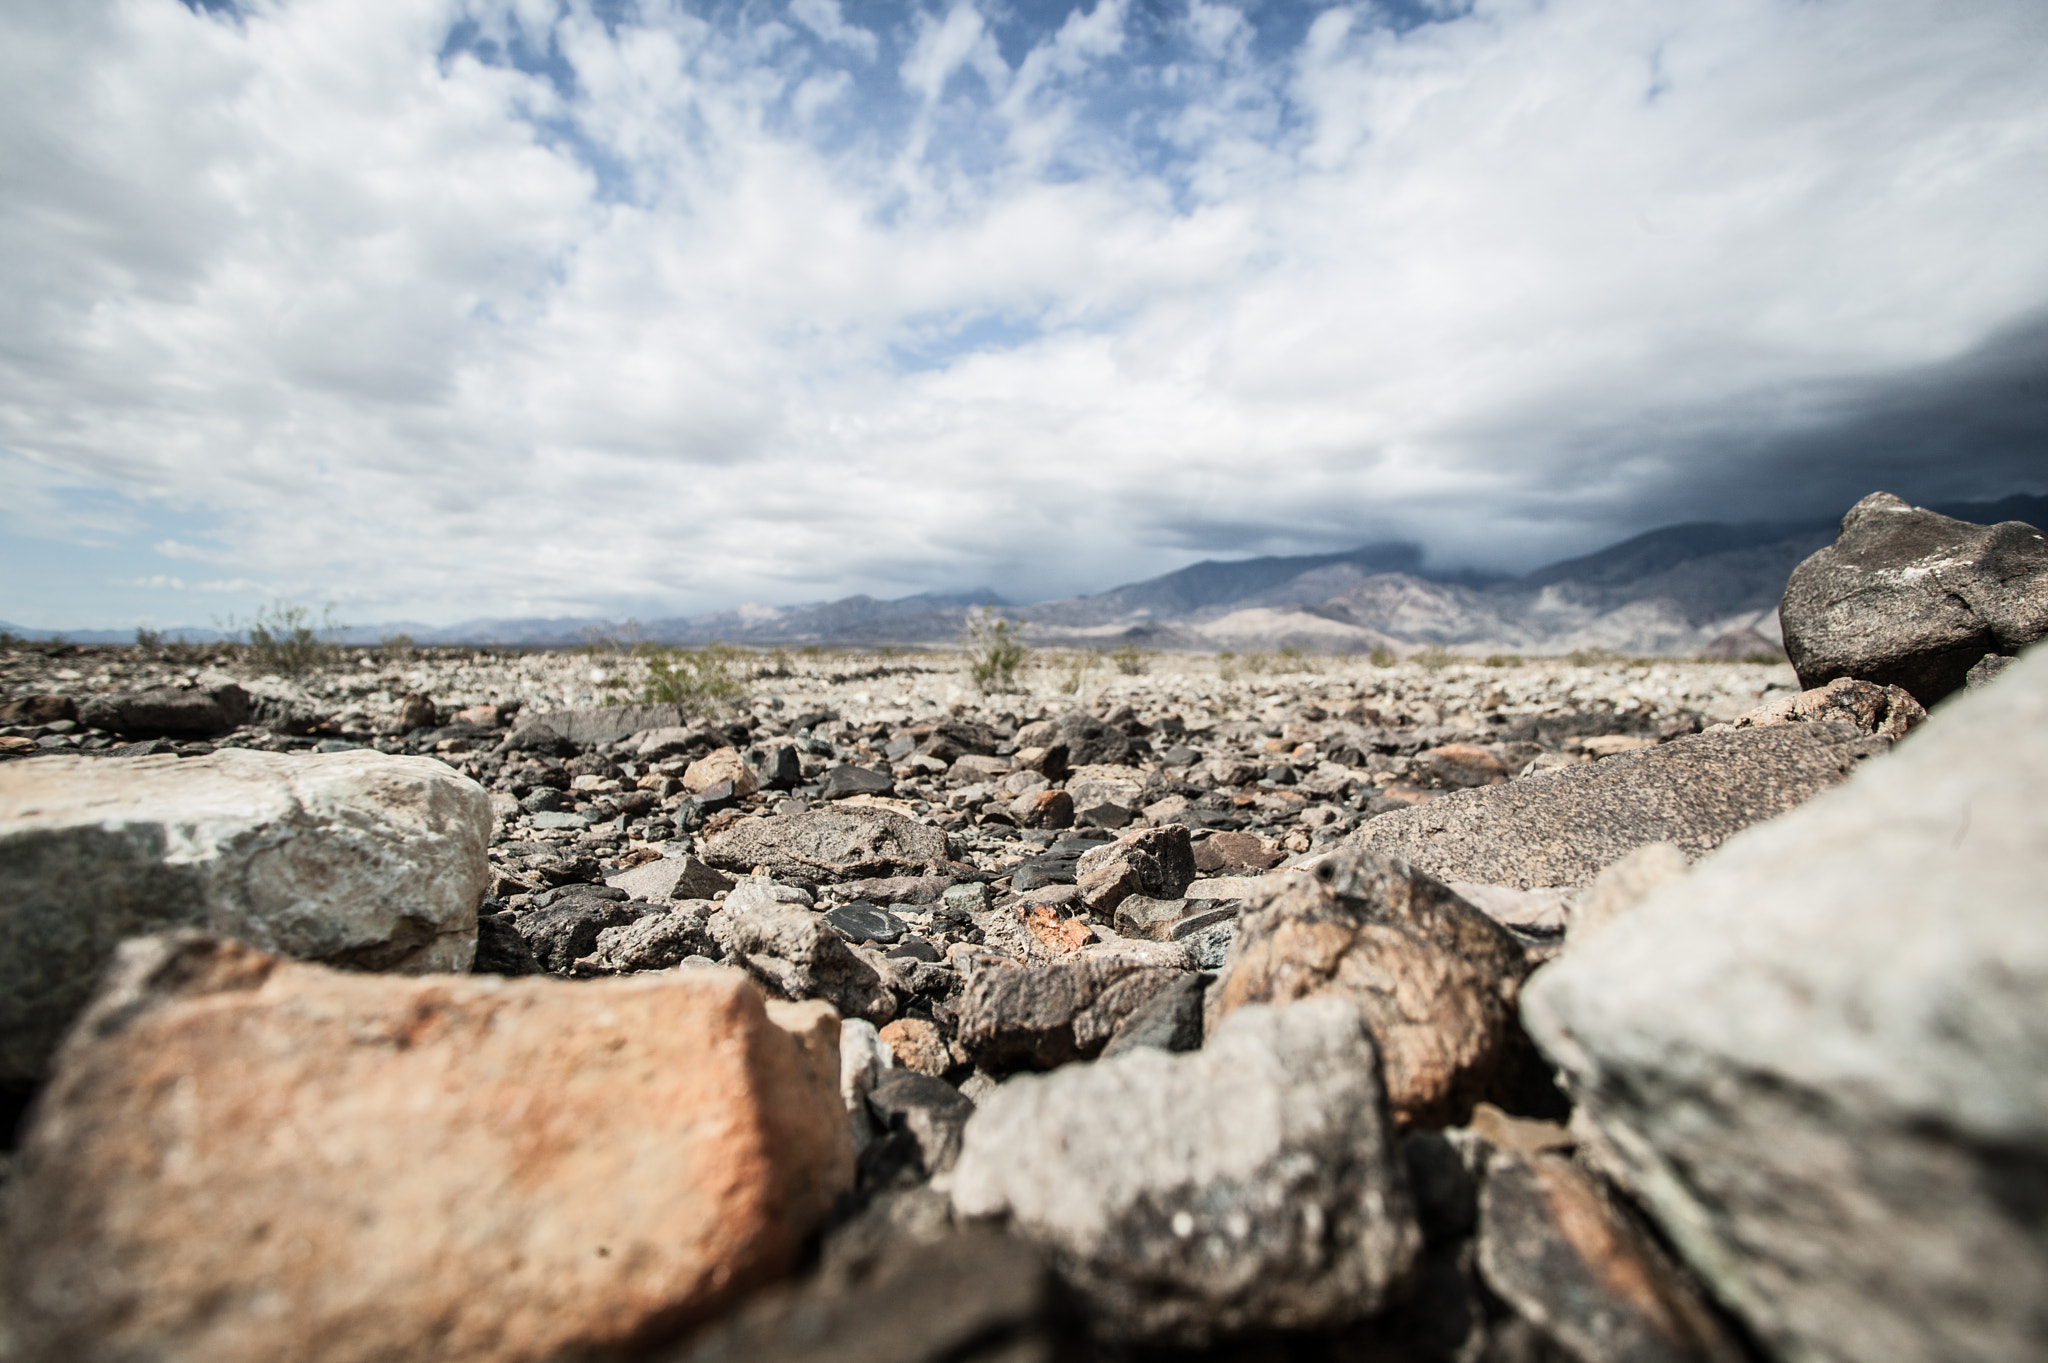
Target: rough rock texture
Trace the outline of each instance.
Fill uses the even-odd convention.
[[[1186,972],[1175,965],[1160,965],[1132,955],[1077,956],[1038,967],[989,966],[978,970],[966,981],[959,1004],[958,1043],[983,1067],[997,1071],[1021,1068],[1046,1069],[1100,1053],[1119,1024],[1149,999]]]
[[[1926,706],[1963,687],[1970,668],[1987,654],[2014,654],[2048,634],[2048,537],[2018,520],[1987,527],[1955,520],[1880,492],[1865,497],[1845,515],[1838,540],[1800,563],[1790,577],[1780,606],[1786,649],[1804,687],[1816,688],[1840,676],[1904,687]]]
[[[966,1217],[1008,1215],[1014,1228],[1048,1246],[1071,1286],[1088,1300],[1107,1330],[1134,1336],[1198,1341],[1212,1332],[1332,1325],[1371,1314],[1410,1267],[1420,1243],[1401,1162],[1388,1145],[1391,1131],[1372,1041],[1353,1007],[1326,998],[1279,1008],[1246,1008],[1231,1016],[1202,1050],[1181,1056],[1146,1047],[1088,1066],[1013,1080],[989,1094],[968,1124],[952,1187],[955,1206]]]
[[[946,834],[893,811],[876,808],[831,808],[743,821],[710,839],[703,858],[715,867],[743,872],[765,865],[774,877],[810,886],[840,880],[934,872],[947,858]]]
[[[1733,721],[1733,729],[1768,727],[1791,723],[1837,720],[1853,724],[1862,732],[1897,741],[1926,719],[1926,711],[1905,688],[1841,677],[1823,686],[1767,703]]]
[[[609,973],[666,969],[693,955],[715,957],[719,950],[707,928],[707,915],[699,910],[711,907],[703,904],[700,908],[678,907],[665,912],[653,912],[624,925],[606,927],[597,933],[593,953],[574,962],[583,971]]]
[[[1434,880],[1402,863],[1347,851],[1335,854],[1285,893],[1242,916],[1230,958],[1208,997],[1207,1015],[1210,1032],[1243,1006],[1335,994],[1358,1007],[1378,1044],[1390,1105],[1403,1124],[1438,1127],[1463,1120],[1473,1104],[1501,1084],[1518,1035],[1514,1009],[1526,967],[1521,947],[1505,929]]]
[[[716,969],[585,984],[454,976],[414,979],[332,972],[189,932],[131,942],[65,1052],[26,1139],[8,1202],[0,1279],[13,1358],[267,1363],[271,1360],[539,1360],[659,1338],[781,1272],[851,1178],[851,1157],[831,1052],[836,1024],[823,1010],[792,1010],[777,1024],[743,975]]]
[[[660,1356],[672,1363],[1049,1363],[1072,1356],[1077,1345],[1059,1307],[1054,1281],[1035,1248],[1018,1239],[984,1230],[923,1242],[896,1240],[860,1273],[831,1273],[800,1288],[771,1290],[679,1352]]]
[[[734,796],[743,799],[761,789],[760,779],[735,748],[723,747],[689,763],[681,778],[684,788],[694,794],[700,794],[723,782],[731,781]]]
[[[1153,995],[1118,1024],[1102,1054],[1105,1058],[1139,1046],[1174,1052],[1199,1050],[1203,1039],[1204,999],[1207,977],[1197,973],[1187,973],[1174,980]]]
[[[130,738],[206,738],[225,733],[249,720],[252,699],[242,687],[224,678],[192,687],[160,687],[132,693],[92,698],[79,709],[79,720],[88,727],[104,729]]]
[[[1107,917],[1130,894],[1140,894],[1159,899],[1177,899],[1197,874],[1188,830],[1184,825],[1170,824],[1161,827],[1134,830],[1083,854],[1076,863],[1077,883],[1090,910]]]
[[[879,1029],[880,1040],[890,1049],[899,1066],[917,1073],[935,1077],[942,1076],[955,1065],[944,1037],[934,1024],[927,1020],[915,1018],[900,1018]]]
[[[602,933],[635,924],[647,906],[633,906],[626,902],[592,897],[573,896],[553,902],[549,907],[520,916],[514,928],[526,942],[535,962],[545,971],[565,975],[575,973],[580,961],[597,951]]]
[[[710,899],[721,891],[730,891],[736,882],[692,856],[664,858],[633,867],[608,877],[605,884],[625,890],[634,897],[654,901]]]
[[[1262,872],[1278,864],[1286,853],[1274,843],[1251,833],[1220,831],[1212,834],[1191,849],[1198,873],[1213,875],[1236,875],[1248,872]]]
[[[1670,841],[1695,858],[1749,825],[1776,817],[1844,779],[1863,759],[1889,748],[1889,740],[1863,734],[1847,723],[1823,722],[1696,735],[1592,763],[1533,774],[1504,785],[1459,792],[1369,820],[1352,841],[1362,849],[1401,857],[1437,878],[1532,888],[1583,885],[1624,854],[1649,842]]]
[[[678,728],[687,725],[690,717],[681,706],[654,704],[650,705],[597,707],[520,714],[517,727],[520,731],[532,727],[545,727],[562,738],[579,745],[613,742],[644,731]]]
[[[416,972],[468,970],[474,953],[477,909],[488,883],[489,802],[482,788],[435,760],[359,752],[308,757],[226,749],[205,757],[109,759],[50,756],[0,766],[0,1080],[38,1075],[120,940],[169,927],[199,927],[293,956],[360,968]]]
[[[1477,1263],[1486,1284],[1579,1363],[1745,1363],[1745,1353],[1648,1237],[1607,1199],[1597,1182],[1562,1154],[1495,1150],[1487,1160],[1479,1200]]]
[[[734,905],[730,897],[724,910],[713,917],[710,930],[733,964],[741,965],[787,999],[825,999],[842,1013],[880,1023],[895,1017],[898,1001],[879,973],[822,920],[822,916],[795,904],[751,902]]]
[[[1563,1069],[1580,1105],[1577,1122],[1710,1286],[1786,1359],[2018,1359],[2048,1352],[2048,1244],[2041,1232],[2048,1163],[2048,920],[2048,650],[2035,649],[1991,685],[1950,701],[1906,744],[1812,805],[1746,833],[1537,974],[1525,995],[1524,1014],[1534,1038]]]
[[[1657,887],[1684,876],[1689,868],[1683,853],[1670,843],[1651,843],[1633,851],[1607,868],[1573,900],[1569,912],[1569,940],[1576,943],[1640,904]]]

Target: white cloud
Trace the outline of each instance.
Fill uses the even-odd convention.
[[[121,506],[206,512],[209,543],[155,547],[374,618],[675,609],[979,584],[1028,593],[1097,589],[1214,549],[1320,547],[1397,529],[1486,562],[1580,548],[1708,477],[1687,462],[1829,425],[1895,376],[1956,362],[2048,305],[2048,116],[2037,72],[2047,44],[2034,0],[1997,0],[1938,12],[1910,0],[1485,1],[1446,21],[1397,33],[1365,9],[1324,14],[1295,51],[1262,57],[1239,10],[1191,3],[1166,54],[1140,48],[1121,0],[1099,0],[1033,37],[1012,72],[990,18],[963,1],[892,36],[853,27],[830,0],[797,0],[788,13],[828,46],[797,44],[786,25],[671,15],[607,27],[587,7],[444,0],[274,0],[231,22],[158,0],[12,8],[0,40],[0,453],[36,501],[8,518],[14,535],[148,534]],[[574,86],[442,49],[460,16],[568,63]],[[50,583],[0,589],[0,617],[25,620]],[[869,77],[887,42],[894,66],[910,104]]]

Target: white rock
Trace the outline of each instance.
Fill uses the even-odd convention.
[[[1896,1361],[2040,1357],[2048,1348],[2048,1241],[2041,1232],[2048,1134],[2048,649],[2036,648],[1988,687],[1954,697],[1897,748],[1792,813],[1745,831],[1535,975],[1523,993],[1525,1023],[1578,1096],[1581,1125],[1683,1253],[1782,1359]]]
[[[37,1077],[119,940],[172,927],[197,927],[297,958],[407,973],[467,970],[475,952],[477,908],[489,881],[486,851],[492,816],[485,790],[438,760],[363,752],[296,756],[227,748],[203,758],[47,757],[0,766],[0,1077]]]

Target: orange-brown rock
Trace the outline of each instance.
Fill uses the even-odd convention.
[[[1418,774],[1426,776],[1434,785],[1449,788],[1466,788],[1503,783],[1510,776],[1503,762],[1491,752],[1472,744],[1452,743],[1419,752],[1414,759],[1414,767]]]
[[[932,1077],[942,1077],[954,1065],[953,1057],[943,1035],[933,1023],[919,1018],[900,1018],[879,1029],[880,1040],[888,1046],[900,1067]]]
[[[25,1141],[5,1220],[0,1311],[20,1359],[345,1363],[376,1359],[539,1360],[632,1347],[675,1332],[789,1268],[801,1242],[851,1182],[851,1145],[837,1084],[837,1021],[820,1005],[769,1007],[745,975],[717,968],[589,982],[459,976],[414,978],[339,973],[191,932],[127,942],[101,992],[68,1041]]]
[[[718,749],[690,763],[682,776],[683,786],[693,794],[702,792],[723,781],[731,780],[736,797],[743,799],[759,791],[759,778],[747,765],[736,749],[728,747]]]
[[[1206,1012],[1209,1031],[1233,1010],[1248,1003],[1282,1003],[1330,993],[1349,998],[1359,1007],[1379,1047],[1390,1104],[1402,1125],[1433,1127],[1459,1122],[1500,1082],[1521,1038],[1514,1011],[1526,965],[1521,947],[1504,929],[1438,882],[1400,862],[1347,849],[1335,854],[1270,902],[1244,912],[1228,971],[1211,987]]]
[[[1233,875],[1267,870],[1277,864],[1285,855],[1277,845],[1254,833],[1218,830],[1192,848],[1196,871],[1210,875]]]

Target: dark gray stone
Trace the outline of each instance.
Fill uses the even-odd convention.
[[[1506,784],[1463,791],[1374,817],[1348,842],[1363,850],[1400,857],[1439,879],[1531,888],[1587,885],[1603,868],[1639,847],[1661,841],[1673,843],[1694,859],[1752,824],[1776,817],[1843,781],[1864,759],[1889,749],[1889,739],[1862,735],[1852,724],[1827,722],[1701,734],[1590,763],[1531,774]]]
[[[1130,737],[1122,731],[1090,715],[1076,712],[1061,717],[1055,722],[1060,741],[1067,747],[1066,761],[1069,767],[1078,768],[1093,765],[1127,765],[1133,760],[1134,750]]]
[[[649,913],[628,924],[605,928],[597,934],[594,952],[576,962],[580,970],[590,973],[617,973],[667,969],[694,955],[715,958],[721,953],[708,930],[706,915],[694,909],[680,908]]]
[[[855,943],[877,942],[887,945],[897,942],[907,930],[907,925],[894,915],[865,902],[855,902],[830,909],[824,915],[824,921],[849,941]]]
[[[98,728],[130,738],[206,738],[225,734],[248,721],[251,709],[251,698],[241,687],[228,681],[189,688],[163,687],[119,695],[91,697],[79,709],[79,721],[89,728]]]
[[[509,976],[522,976],[541,973],[542,969],[510,914],[490,914],[479,917],[477,948],[471,973]]]
[[[894,778],[887,773],[854,765],[840,765],[827,772],[821,790],[821,797],[829,800],[862,794],[886,796],[894,793]]]
[[[1187,972],[1110,957],[1065,960],[1036,968],[993,966],[976,971],[966,982],[959,1005],[958,1041],[975,1061],[988,1070],[1047,1069],[1100,1054],[1119,1024],[1148,1000]]]
[[[526,942],[536,963],[545,971],[565,975],[574,973],[578,961],[595,951],[601,931],[637,921],[644,908],[608,899],[577,897],[560,900],[552,906],[520,916],[515,929]]]
[[[724,910],[712,918],[711,933],[732,963],[742,966],[785,999],[824,999],[845,1015],[861,1017],[878,1024],[893,1019],[899,1005],[895,994],[877,971],[824,922],[824,917],[798,905],[757,899],[735,906],[730,897]]]
[[[761,747],[752,747],[746,750],[745,759],[747,766],[754,772],[763,790],[792,790],[802,784],[801,760],[794,746],[787,743],[777,743]]]
[[[1949,518],[1886,493],[1872,493],[1846,513],[1837,541],[1806,559],[1790,576],[1780,608],[1787,652],[1804,688],[1813,689],[1842,676],[1905,688],[1927,707],[1964,686],[1971,668],[1988,654],[2014,654],[2048,634],[2048,536],[2017,520],[1987,527]]]
[[[877,1159],[862,1161],[867,1166],[906,1155],[915,1161],[915,1173],[920,1180],[952,1168],[958,1156],[963,1129],[974,1111],[974,1104],[944,1080],[900,1068],[884,1071],[868,1095],[867,1105],[884,1134],[881,1144],[869,1147]]]
[[[1133,1048],[1149,1047],[1174,1053],[1199,1049],[1202,1044],[1205,976],[1189,973],[1169,983],[1119,1023],[1102,1053],[1104,1059]]]
[[[1997,678],[2017,658],[2001,654],[1988,654],[1971,667],[1966,677],[1967,688],[1974,690],[1986,685]]]
[[[714,867],[746,874],[756,866],[766,866],[770,875],[780,881],[812,887],[850,879],[936,873],[948,862],[946,834],[889,809],[843,807],[812,809],[801,813],[746,820],[709,838],[701,856]]]

